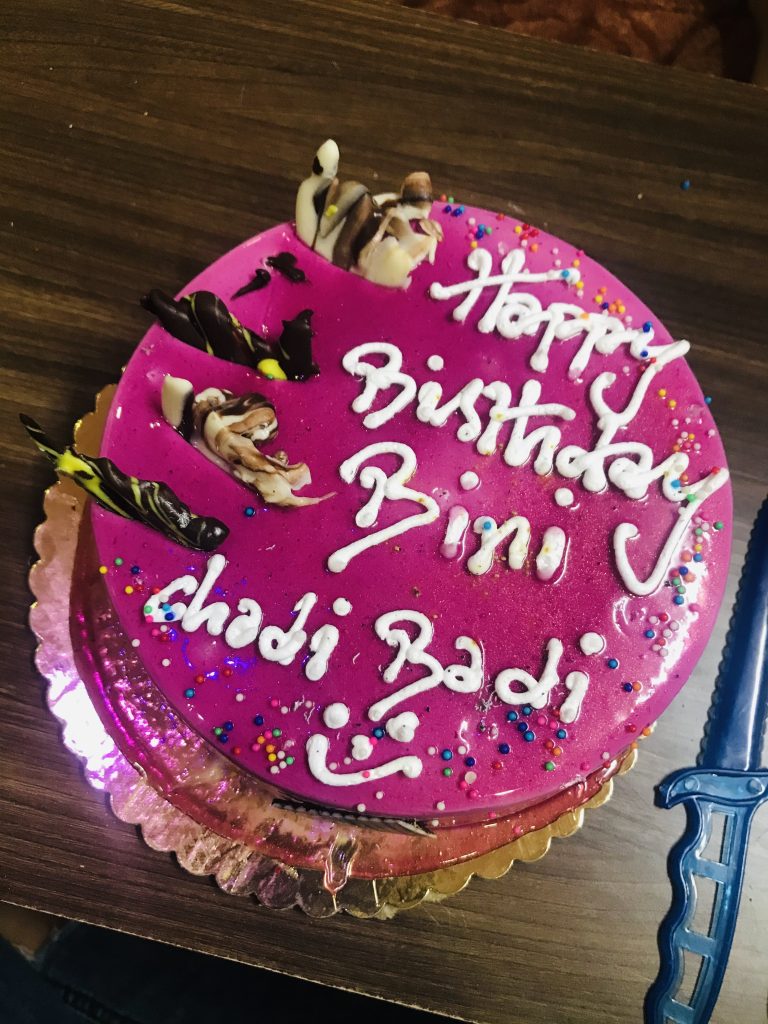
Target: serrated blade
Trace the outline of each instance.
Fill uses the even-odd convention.
[[[763,735],[768,714],[768,497],[760,508],[752,529],[725,645],[697,763],[700,767],[752,771],[760,767]]]

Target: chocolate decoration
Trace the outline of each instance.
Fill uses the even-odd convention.
[[[57,472],[72,479],[88,493],[98,505],[125,518],[138,521],[162,533],[170,539],[187,547],[209,552],[218,547],[230,533],[228,527],[216,518],[195,515],[165,483],[140,479],[123,473],[111,460],[83,455],[70,446],[61,451],[54,446],[42,429],[31,417],[21,414],[21,422],[38,448],[54,465]]]
[[[427,208],[427,214],[433,201],[430,175],[426,172],[413,172],[404,179],[401,191],[402,201],[407,204],[424,204]]]
[[[204,348],[204,344],[193,318],[191,306],[187,298],[176,300],[160,289],[152,289],[149,293],[141,297],[140,302],[141,306],[155,316],[169,333],[180,340],[197,348]]]
[[[325,237],[333,231],[343,220],[349,216],[351,210],[367,196],[370,204],[373,202],[368,189],[358,182],[348,181],[340,184],[335,180],[328,193],[323,216],[319,224],[319,231],[320,237]]]
[[[263,289],[271,281],[271,276],[268,271],[263,268],[258,268],[249,282],[233,294],[232,299],[242,297],[249,293]]]
[[[304,272],[297,264],[296,256],[288,252],[283,252],[273,256],[268,257],[266,261],[268,265],[279,272],[290,280],[295,283],[300,283],[306,281],[306,276]]]
[[[333,140],[327,140],[318,150],[312,165],[312,174],[301,183],[297,191],[295,226],[298,237],[321,256],[342,269],[355,271],[374,283],[388,287],[406,288],[411,280],[410,273],[426,259],[433,263],[437,246],[442,241],[443,233],[440,223],[430,217],[432,205],[432,186],[429,174],[422,171],[412,172],[403,181],[399,194],[389,193],[373,196],[365,186],[355,181],[340,182],[337,176],[339,157],[338,148]]]
[[[190,439],[194,430],[194,390],[190,388],[187,394],[183,405],[181,418],[176,428],[182,437],[186,440]]]
[[[348,209],[333,250],[333,264],[349,270],[356,262],[362,245],[358,247],[358,240],[363,232],[368,233],[369,227],[371,237],[378,228],[381,218],[377,211],[374,201],[369,192],[364,191]]]
[[[202,291],[191,294],[188,298],[196,325],[204,341],[207,353],[241,365],[251,366],[260,359],[267,358],[272,355],[271,347],[258,334],[247,329],[231,314],[222,300],[211,292]]]
[[[293,493],[311,482],[311,475],[305,462],[291,464],[284,450],[269,456],[261,451],[261,446],[274,440],[278,432],[278,422],[274,404],[260,393],[251,392],[237,396],[225,389],[209,386],[195,396],[193,385],[188,380],[166,375],[162,385],[161,404],[164,419],[189,442],[197,453],[202,453],[227,470],[235,479],[260,495],[265,503],[288,507],[299,507],[316,504],[332,496],[310,497]],[[185,429],[187,411],[191,406],[192,430]]]
[[[275,408],[273,403],[263,395],[257,392],[251,392],[240,395],[235,395],[227,390],[221,389],[224,401],[216,404],[209,402],[210,408],[201,410],[201,431],[204,430],[205,417],[214,410],[221,416],[227,417],[234,416],[243,419],[251,412],[262,409],[269,410],[274,416]],[[267,439],[271,439],[277,434],[277,424],[275,418],[275,426]]]
[[[311,310],[303,310],[291,321],[283,321],[283,330],[277,345],[272,345],[255,332],[242,325],[229,311],[223,301],[211,292],[203,291],[193,293],[177,301],[162,291],[155,289],[141,300],[141,305],[157,316],[163,327],[180,340],[202,349],[214,356],[258,370],[263,361],[275,361],[288,380],[301,381],[318,374],[319,369],[312,356]],[[282,272],[287,273],[292,269],[305,280],[303,271],[293,265],[296,259],[290,254],[284,253],[268,260],[281,260]]]
[[[166,375],[163,382],[162,395],[162,410],[165,419],[181,436],[185,441],[190,441],[196,426],[194,389],[190,382],[184,379]],[[229,392],[222,392],[223,395],[229,395]]]
[[[298,381],[317,375],[320,369],[312,358],[312,340],[314,333],[311,327],[312,310],[306,308],[290,321],[283,321],[283,330],[277,345],[279,363],[289,380]]]
[[[203,291],[175,300],[160,290],[154,289],[140,301],[142,306],[156,316],[164,328],[176,338],[225,360],[254,368],[260,360],[273,357],[273,348],[255,332],[246,328],[231,314],[222,300],[210,292]]]
[[[362,225],[351,243],[351,255],[353,265],[358,263],[360,255],[363,250],[374,237],[378,231],[382,218],[380,213],[378,216],[371,217]]]
[[[320,217],[327,203],[332,185],[328,185],[316,193],[313,198],[313,205],[318,218]]]

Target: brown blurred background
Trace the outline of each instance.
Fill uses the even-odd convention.
[[[768,61],[762,41],[768,32],[768,0],[595,0],[569,0],[555,4],[548,0],[404,0],[405,5],[522,34],[611,52],[663,65],[672,65],[700,72],[768,85]]]

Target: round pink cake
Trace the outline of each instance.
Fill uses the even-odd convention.
[[[569,244],[505,216],[438,201],[430,213],[445,232],[433,261],[418,265],[406,290],[383,287],[330,263],[300,241],[291,225],[279,226],[239,246],[201,273],[181,294],[207,289],[221,297],[240,322],[274,340],[286,322],[309,308],[319,374],[303,381],[270,379],[185,344],[157,324],[151,327],[126,367],[111,409],[100,452],[127,473],[167,483],[197,515],[214,516],[231,530],[215,553],[191,552],[152,530],[93,506],[92,516],[98,555],[111,602],[145,669],[183,720],[277,795],[306,805],[419,822],[480,820],[539,803],[621,755],[664,710],[688,678],[710,634],[723,593],[730,551],[731,494],[723,449],[705,398],[684,358],[688,345],[674,341],[648,308],[612,275]],[[197,394],[214,387],[238,395],[258,391],[275,409],[280,432],[262,445],[267,454],[284,448],[291,463],[306,463],[312,477],[295,494],[325,499],[299,508],[270,504],[177,433],[162,414],[161,395],[166,375],[189,381]],[[293,253],[306,281],[271,270],[268,285],[232,298],[279,253]]]

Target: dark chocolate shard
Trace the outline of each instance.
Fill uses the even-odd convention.
[[[162,291],[155,289],[141,300],[142,306],[157,316],[164,328],[180,340],[220,358],[261,372],[260,365],[264,360],[276,361],[286,378],[293,381],[305,380],[320,372],[312,356],[311,309],[304,310],[291,321],[283,321],[283,330],[279,341],[274,345],[269,343],[256,332],[244,326],[228,309],[224,302],[213,293],[205,291],[195,292],[177,301]],[[264,376],[275,376],[269,369],[264,369]]]
[[[271,256],[266,259],[268,265],[295,283],[300,283],[306,281],[306,276],[304,272],[297,264],[297,259],[294,254],[287,252],[282,252],[275,256]]]
[[[263,289],[271,281],[271,276],[268,271],[263,268],[258,268],[254,273],[253,277],[243,286],[233,294],[232,299],[239,298],[256,291]]]
[[[283,321],[283,330],[277,344],[278,362],[289,380],[295,381],[304,380],[319,373],[319,368],[312,358],[312,340],[314,333],[311,327],[312,310],[306,308],[290,321]]]
[[[204,348],[204,342],[194,321],[191,306],[187,298],[176,300],[160,289],[153,289],[140,299],[140,304],[157,318],[165,329],[172,335],[180,340],[197,348]]]
[[[230,533],[228,527],[217,518],[194,515],[166,483],[146,480],[125,474],[108,458],[94,458],[80,453],[72,446],[60,450],[55,447],[39,425],[31,417],[21,414],[20,419],[36,446],[53,464],[57,472],[74,480],[102,507],[124,518],[138,521],[162,533],[170,539],[187,547],[209,552],[218,547]]]
[[[261,359],[272,357],[272,351],[267,342],[256,333],[246,328],[231,314],[223,301],[213,293],[205,291],[191,293],[188,298],[198,330],[204,341],[206,349],[209,353],[218,357],[241,365],[252,366]]]
[[[229,311],[224,302],[213,293],[206,291],[195,292],[176,301],[158,289],[154,289],[141,299],[142,306],[156,316],[164,328],[175,337],[184,342],[220,358],[242,365],[253,367],[262,359],[270,358],[274,355],[271,346],[255,332],[244,327]]]

